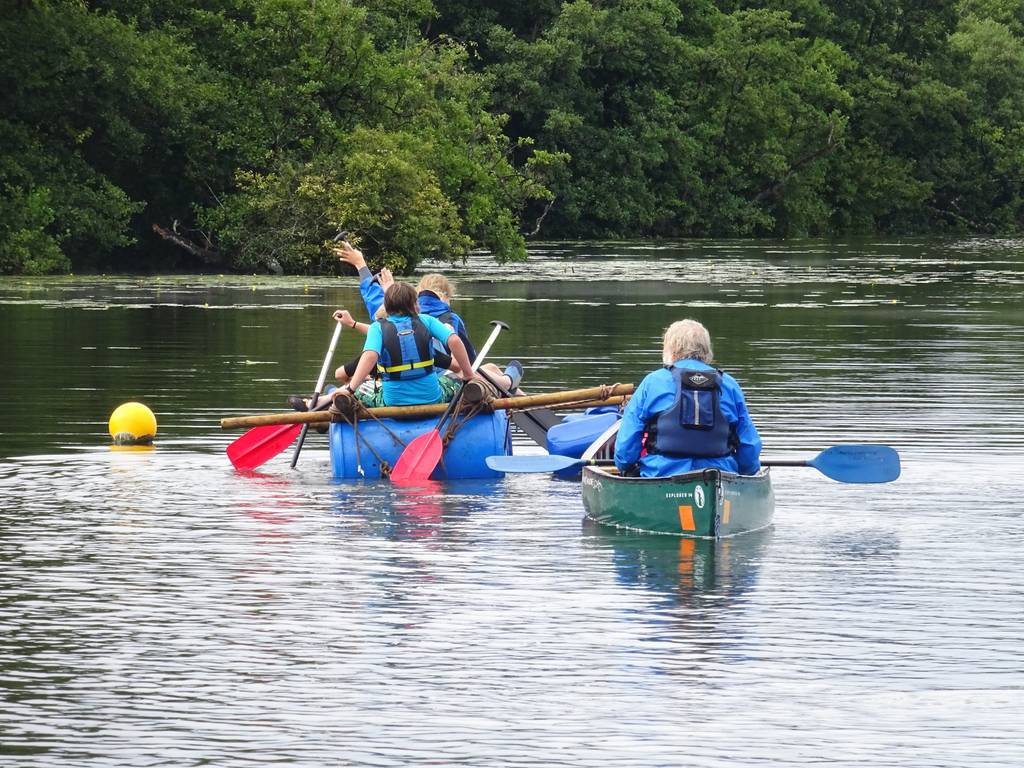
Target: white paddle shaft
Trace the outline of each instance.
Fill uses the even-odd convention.
[[[479,368],[497,337],[505,325],[496,323],[489,337],[483,346],[478,352],[472,366],[474,372]]]
[[[314,397],[318,397],[322,392],[326,379],[327,373],[331,363],[340,335],[342,327],[340,320],[336,325],[327,355],[325,358],[316,386]]]

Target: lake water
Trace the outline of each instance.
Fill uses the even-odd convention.
[[[479,344],[493,318],[510,323],[490,359],[522,359],[530,392],[637,380],[660,363],[660,333],[670,320],[695,316],[711,329],[718,364],[740,379],[769,458],[809,458],[833,443],[876,442],[899,449],[904,475],[892,485],[843,485],[807,468],[775,469],[775,527],[715,544],[618,532],[586,523],[577,485],[539,474],[413,490],[331,480],[325,438],[312,432],[295,471],[286,452],[255,476],[238,476],[224,456],[223,416],[282,410],[286,394],[311,391],[329,343],[335,306],[361,309],[354,280],[223,277],[5,279],[0,282],[0,320],[7,363],[0,381],[0,754],[8,766],[655,765],[1019,766],[1024,763],[1024,383],[1024,242],[1000,240],[536,245],[527,264],[496,266],[479,257],[457,271],[457,307]],[[160,422],[155,450],[112,450],[105,429],[113,407],[132,399],[149,404]],[[353,357],[363,338],[345,331],[335,362]],[[517,437],[516,451],[540,450]]]

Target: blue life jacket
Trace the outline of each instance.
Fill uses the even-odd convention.
[[[448,368],[451,364],[451,358],[447,351],[446,346],[436,339],[433,339],[433,346],[435,358],[440,357],[443,362],[439,362],[440,367]],[[432,316],[439,320],[443,324],[447,325],[452,328],[456,328],[451,308],[439,314],[433,314]],[[471,356],[470,361],[474,359]]]
[[[728,421],[720,408],[722,371],[703,371],[671,366],[670,370],[677,386],[677,396],[672,406],[649,420],[646,425],[647,436],[645,444],[648,453],[689,458],[714,458],[727,456],[735,452],[736,440]]]
[[[433,372],[433,358],[432,335],[423,322],[416,318],[409,317],[394,322],[387,319],[379,319],[382,335],[382,350],[376,367],[386,380],[408,380],[420,378]]]
[[[467,355],[471,363],[475,361],[476,351],[469,337],[464,321],[455,313],[447,303],[442,300],[433,291],[423,290],[418,293],[418,303],[420,312],[434,317],[442,323],[451,327],[462,341],[466,349]],[[449,361],[450,357],[444,344],[435,339],[434,344],[435,354],[441,356],[442,360]],[[447,361],[442,367],[448,367]]]

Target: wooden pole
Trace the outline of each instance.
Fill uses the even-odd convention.
[[[634,385],[629,383],[526,396],[495,399],[488,404],[493,410],[506,409],[512,410],[563,404],[584,405],[602,404],[633,392]],[[223,418],[220,423],[223,429],[247,428],[270,425],[329,423],[332,416],[326,411],[294,412]],[[426,405],[383,407],[368,410],[374,418],[426,418],[439,415],[447,409],[447,403]]]
[[[611,397],[632,394],[635,385],[631,384],[618,384],[566,391],[524,396],[495,399],[490,401],[490,405],[494,410],[505,409],[524,409],[528,408],[578,402],[582,403],[595,400],[604,400]]]

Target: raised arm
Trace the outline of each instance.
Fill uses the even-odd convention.
[[[383,305],[384,289],[373,278],[372,274],[367,266],[362,252],[344,240],[341,245],[331,251],[343,262],[351,265],[357,269],[360,279],[360,291],[369,317],[374,318],[378,309]]]

